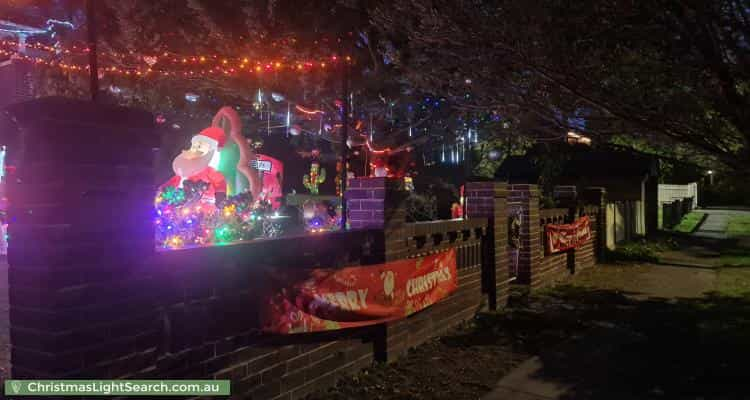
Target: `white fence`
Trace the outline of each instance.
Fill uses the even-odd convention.
[[[659,205],[666,203],[670,203],[676,200],[681,200],[685,198],[692,197],[693,199],[693,209],[697,208],[698,204],[698,190],[697,183],[693,182],[685,185],[661,184],[658,185],[658,199]]]

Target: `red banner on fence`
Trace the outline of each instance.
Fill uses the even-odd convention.
[[[591,239],[591,230],[589,216],[583,216],[571,224],[551,225],[545,225],[546,245],[546,253],[554,253],[578,247]]]
[[[407,259],[383,264],[332,269],[296,270],[292,268],[274,269],[270,271],[271,292],[262,310],[263,327],[266,332],[286,334],[332,330],[371,325],[401,318],[428,307],[446,297],[457,289],[456,253],[453,249],[447,252],[415,259]]]

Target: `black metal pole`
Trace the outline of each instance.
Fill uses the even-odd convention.
[[[95,0],[87,0],[86,4],[87,14],[87,28],[88,38],[89,60],[90,84],[90,93],[92,101],[96,101],[98,96],[99,88],[98,76],[97,53],[96,27],[95,14]]]
[[[341,161],[341,228],[346,230],[347,216],[347,207],[345,194],[347,185],[348,155],[348,134],[349,112],[349,68],[346,58],[342,58],[343,80],[342,87],[343,91],[342,114],[342,138]]]

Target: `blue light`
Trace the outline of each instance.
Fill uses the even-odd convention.
[[[185,100],[192,103],[196,103],[199,99],[201,97],[197,94],[193,93],[191,93],[190,92],[185,94]]]

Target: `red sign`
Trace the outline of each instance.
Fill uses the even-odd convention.
[[[258,154],[256,167],[261,173],[262,192],[266,199],[270,201],[274,210],[278,209],[280,206],[280,200],[283,195],[282,193],[282,189],[284,170],[284,164],[279,160],[263,154]]]
[[[545,225],[546,245],[546,253],[554,253],[578,247],[591,239],[591,230],[589,216],[583,216],[571,224],[549,225]]]
[[[407,259],[383,264],[332,269],[296,270],[292,268],[270,270],[271,294],[267,299],[262,311],[263,327],[266,332],[286,334],[332,330],[371,325],[402,318],[428,307],[446,297],[457,289],[456,257],[454,248],[447,252],[415,259]]]

